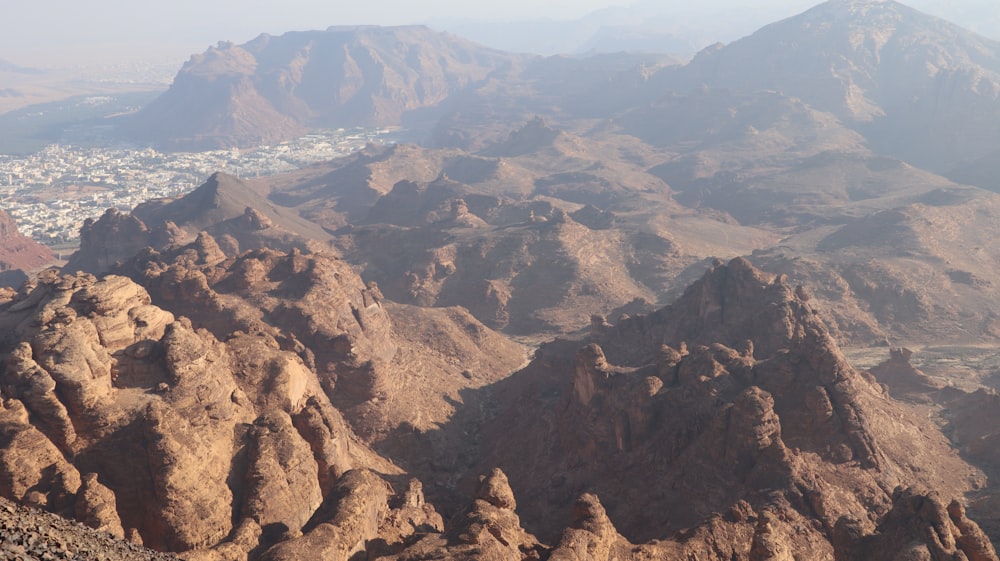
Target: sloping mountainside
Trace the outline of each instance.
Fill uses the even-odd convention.
[[[170,255],[147,253],[128,264],[147,289],[124,277],[44,274],[0,306],[3,406],[0,412],[0,493],[154,548],[185,552],[190,559],[415,558],[495,559],[562,558],[624,559],[690,557],[701,559],[890,559],[901,542],[918,558],[997,559],[988,539],[957,499],[983,475],[960,459],[934,425],[886,395],[884,388],[848,365],[808,304],[792,288],[753,269],[743,259],[716,266],[670,307],[612,325],[596,326],[591,339],[545,344],[525,369],[501,381],[506,363],[496,362],[504,343],[464,315],[384,306],[376,287],[364,285],[343,263],[324,255],[262,251],[227,260],[205,235]],[[394,335],[396,329],[431,323],[439,332],[421,341]],[[394,326],[389,313],[418,314]]]
[[[486,330],[461,310],[399,310],[405,321],[436,328],[435,337],[397,337],[376,287],[364,285],[345,264],[323,254],[278,253],[270,249],[227,260],[211,237],[202,234],[193,246],[178,248],[172,256],[146,253],[131,264],[149,291],[125,277],[43,274],[2,305],[3,393],[0,491],[5,496],[87,521],[91,525],[159,549],[183,551],[226,543],[227,555],[253,550],[298,534],[349,470],[365,467],[391,478],[403,470],[364,444],[352,425],[370,442],[404,422],[408,430],[425,430],[444,421],[460,399],[457,391],[491,382],[524,362],[524,349]],[[435,526],[433,509],[422,509],[419,483],[413,483],[407,500]],[[359,475],[373,482],[385,497],[389,484],[374,475]],[[403,511],[398,524],[424,524]]]
[[[539,341],[550,335],[585,329],[594,314],[614,319],[668,302],[704,270],[710,258],[750,255],[757,265],[812,288],[816,308],[840,342],[868,346],[888,339],[908,345],[943,341],[965,344],[997,340],[994,244],[996,194],[963,185],[869,150],[861,137],[829,115],[775,94],[732,94],[715,90],[687,97],[672,96],[625,114],[610,128],[578,135],[533,117],[478,153],[404,145],[370,146],[350,156],[285,175],[242,181],[219,173],[182,199],[146,202],[129,215],[113,210],[83,228],[80,251],[71,258],[67,270],[104,273],[147,246],[160,250],[191,241],[201,229],[211,234],[228,257],[256,248],[334,251],[396,302],[422,306],[463,306],[487,326]]]
[[[27,278],[26,273],[55,262],[55,257],[48,248],[21,234],[10,215],[0,208],[0,286],[17,286]]]
[[[830,0],[797,16],[767,26],[752,35],[725,46],[710,47],[697,55],[691,63],[681,68],[665,70],[654,82],[683,93],[704,85],[747,93],[770,89],[805,102],[817,110],[829,112],[864,134],[875,150],[939,172],[948,172],[960,164],[998,151],[995,132],[1000,115],[1000,45],[947,22],[922,13],[894,1],[878,0]]]
[[[371,147],[336,162],[246,184],[269,200],[246,202],[259,212],[286,207],[327,230],[321,233],[270,215],[271,223],[314,240],[332,240],[339,252],[394,300],[418,305],[463,305],[485,324],[519,334],[571,332],[584,326],[590,313],[616,317],[634,302],[665,303],[703,270],[707,259],[763,252],[756,263],[815,287],[816,306],[841,341],[868,345],[887,337],[910,344],[942,339],[963,343],[995,339],[992,320],[1000,311],[988,279],[995,274],[987,245],[950,244],[946,253],[934,243],[910,242],[903,260],[888,242],[873,250],[837,249],[821,241],[838,229],[880,232],[864,225],[922,205],[963,213],[974,206],[941,202],[954,197],[990,200],[928,169],[993,189],[995,104],[996,44],[890,1],[830,1],[727,46],[707,50],[683,67],[657,56],[621,55],[505,59],[449,97],[428,141],[439,149],[410,146]],[[167,223],[180,208],[154,204],[133,213],[157,238],[152,243],[137,235],[121,248],[90,258],[90,263],[126,259],[144,244],[159,247],[174,241]],[[247,240],[212,230],[226,252],[275,243],[279,248],[305,247],[303,239],[284,234],[284,241]],[[270,38],[215,51],[256,53],[306,37],[346,34],[341,31]],[[988,212],[964,217],[969,232],[993,231]],[[356,37],[419,34],[426,30],[361,28]],[[346,67],[327,68],[324,75],[334,81],[354,76]],[[544,290],[524,289],[536,285],[531,269],[553,280]],[[228,64],[193,63],[207,78]],[[211,221],[192,221],[185,242]],[[584,256],[600,255],[601,267],[591,267]],[[915,237],[935,234],[914,223]],[[108,270],[74,262],[76,269]],[[254,72],[265,67],[254,53]]]
[[[71,256],[65,268],[69,273],[84,270],[94,273],[106,273],[147,247],[160,249],[190,242],[202,231],[219,238],[221,248],[229,255],[236,255],[245,250],[266,247],[281,249],[320,247],[330,238],[321,227],[302,218],[292,210],[275,205],[237,178],[217,172],[195,191],[176,199],[159,199],[140,204],[129,215],[112,208],[96,220],[88,218],[81,229],[80,249]]]
[[[809,558],[828,556],[839,547],[838,532],[847,524],[873,531],[881,516],[892,508],[892,489],[902,486],[939,490],[944,496],[959,494],[980,477],[953,452],[944,438],[926,430],[926,420],[892,400],[872,378],[849,365],[800,291],[753,269],[741,259],[716,266],[669,307],[596,329],[589,340],[543,345],[528,368],[506,380],[496,425],[483,430],[498,441],[484,461],[504,468],[516,490],[532,498],[534,507],[522,517],[541,536],[558,529],[558,511],[568,508],[584,490],[599,495],[610,518],[633,543],[661,536],[664,528],[688,528],[741,502],[761,519],[783,520],[799,530],[774,525],[772,540],[813,551]]]
[[[224,43],[190,59],[178,74],[169,90],[126,123],[130,136],[176,148],[206,148],[268,144],[300,135],[309,127],[386,126],[403,124],[412,119],[420,120],[437,111],[454,95],[485,78],[489,73],[520,58],[419,26],[383,28],[373,27],[332,27],[324,31],[292,32],[277,37],[264,35],[242,45]]]
[[[787,238],[780,247],[756,252],[750,259],[768,270],[788,275],[789,281],[809,286],[825,316],[849,340],[852,332],[860,343],[866,332],[870,340],[881,336],[900,341],[950,341],[969,345],[992,340],[998,331],[994,305],[997,295],[995,264],[998,257],[993,240],[998,233],[996,215],[1000,199],[993,193],[967,188],[952,188],[930,191],[917,202],[855,219],[844,225]]]
[[[653,150],[615,138],[584,138],[551,127],[534,118],[479,154],[404,146],[367,149],[354,156],[331,164],[333,171],[312,170],[300,179],[262,180],[260,188],[270,187],[272,200],[292,205],[332,226],[347,225],[333,231],[334,243],[346,260],[356,265],[364,277],[376,281],[389,299],[424,306],[461,305],[490,327],[521,335],[569,332],[588,325],[592,314],[616,315],[647,309],[678,284],[678,275],[711,255],[736,256],[773,243],[777,236],[761,229],[741,227],[722,213],[686,208],[671,200],[669,186],[645,169],[658,160]],[[323,206],[322,216],[313,210]]]

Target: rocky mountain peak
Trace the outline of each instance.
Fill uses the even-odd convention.
[[[513,488],[536,499],[521,506],[521,517],[544,537],[551,537],[553,511],[579,496],[572,491],[584,488],[600,497],[606,514],[630,541],[662,534],[664,526],[683,528],[744,501],[755,510],[781,512],[768,523],[747,525],[746,531],[779,535],[785,532],[777,520],[791,516],[814,518],[820,527],[832,530],[840,517],[859,511],[885,512],[893,500],[882,489],[918,479],[929,487],[962,464],[941,435],[929,438],[916,427],[926,422],[889,398],[882,385],[851,367],[808,302],[804,290],[796,290],[783,278],[762,273],[741,257],[726,263],[718,262],[671,306],[595,328],[591,337],[576,344],[558,341],[541,347],[532,364],[509,380],[511,397],[492,432],[498,443],[488,461],[504,466]],[[614,483],[651,473],[641,491]],[[913,469],[913,449],[927,449],[934,459]],[[850,502],[827,494],[827,489],[842,485],[853,489]],[[970,480],[942,492],[956,497]],[[522,457],[532,457],[530,469],[520,466]]]
[[[863,17],[872,15],[874,12],[897,11],[904,6],[893,0],[828,0],[805,12],[807,13],[841,16]]]
[[[405,116],[418,111],[437,113],[438,107],[467,86],[485,78],[491,71],[523,57],[495,51],[422,26],[381,27],[375,26],[347,26],[318,31],[292,32],[277,36],[263,35],[243,45],[223,43],[191,58],[179,72],[169,90],[146,107],[126,125],[132,135],[174,148],[250,146],[271,143],[299,136],[310,127],[399,125]],[[193,105],[184,101],[196,98],[201,102]]]
[[[662,70],[663,77],[680,91],[707,86],[748,93],[766,90],[796,98],[815,109],[829,112],[867,136],[875,149],[927,169],[945,171],[956,162],[972,160],[997,151],[997,144],[978,115],[994,106],[1000,82],[1000,44],[945,21],[892,1],[832,0],[798,15],[766,26],[751,35],[720,48],[706,49],[684,68]],[[936,140],[957,126],[963,130],[961,146]],[[937,92],[952,91],[944,100]]]
[[[511,132],[505,140],[497,145],[488,149],[483,153],[491,156],[514,157],[533,153],[551,146],[562,133],[546,124],[543,118],[539,116],[535,116],[522,127]]]

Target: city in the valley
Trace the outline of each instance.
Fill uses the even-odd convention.
[[[192,153],[167,153],[148,148],[90,148],[53,144],[36,153],[26,156],[0,155],[0,206],[11,214],[22,233],[46,244],[64,244],[77,238],[83,221],[113,207],[128,211],[138,204],[152,198],[177,196],[191,191],[217,170],[241,177],[259,177],[287,171],[348,154],[372,142],[391,142],[393,133],[386,129],[339,129],[334,131],[318,131],[292,141],[250,150],[220,150]]]

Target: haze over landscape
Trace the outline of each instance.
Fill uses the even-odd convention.
[[[587,4],[354,3],[179,2],[147,6],[103,0],[60,10],[40,4],[11,7],[0,35],[0,559],[185,559],[193,561],[644,560],[1000,561],[1000,209],[1000,41],[1000,8],[987,2],[861,0]]]
[[[751,4],[726,0],[696,2],[619,1],[477,2],[438,0],[416,3],[397,0],[376,0],[368,2],[324,2],[316,0],[291,0],[280,4],[266,1],[240,2],[233,0],[180,0],[166,4],[136,4],[119,0],[98,0],[84,3],[60,3],[55,13],[51,2],[10,3],[4,7],[5,16],[0,22],[0,58],[25,66],[59,67],[67,65],[100,66],[142,61],[181,63],[191,54],[219,41],[245,42],[261,33],[279,34],[295,30],[323,29],[332,25],[382,25],[427,24],[436,29],[457,32],[478,30],[479,36],[463,35],[493,47],[489,40],[527,47],[534,45],[564,46],[556,51],[538,53],[575,52],[601,27],[636,26],[679,34],[683,40],[691,42],[691,53],[717,41],[727,42],[750,33],[763,25],[800,13],[815,3],[808,0],[768,0]],[[992,38],[1000,38],[1000,19],[995,4],[986,0],[912,0],[910,6],[954,22]],[[556,27],[566,38],[541,37],[550,32],[544,22],[564,24]],[[516,31],[503,25],[516,22],[521,26]],[[501,37],[504,32],[516,37]]]

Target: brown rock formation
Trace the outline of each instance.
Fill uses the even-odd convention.
[[[138,205],[132,213],[125,214],[114,208],[107,210],[98,220],[88,219],[81,230],[81,248],[72,255],[64,268],[67,272],[86,271],[96,274],[107,273],[148,247],[161,250],[194,241],[192,259],[202,263],[219,261],[226,256],[236,256],[240,251],[263,247],[279,249],[306,248],[330,238],[321,228],[301,218],[293,211],[275,206],[245,183],[234,177],[216,172],[194,191],[180,198],[154,200]],[[212,234],[211,240],[203,237],[202,231]],[[224,239],[221,245],[214,238]]]
[[[296,430],[289,415],[280,409],[273,409],[256,421],[250,435],[246,491],[247,495],[243,507],[243,513],[266,531],[275,526],[283,528],[292,535],[297,535],[313,513],[320,505],[323,498],[317,476],[318,468],[309,444]]]
[[[257,250],[223,261],[188,259],[194,248],[186,246],[162,254],[152,253],[140,256],[126,267],[130,274],[153,293],[158,302],[178,315],[185,315],[237,349],[247,382],[247,394],[256,402],[289,400],[292,407],[302,398],[303,369],[294,365],[300,360],[317,373],[320,386],[364,438],[378,438],[403,423],[422,428],[445,419],[454,408],[444,396],[453,396],[462,388],[478,386],[496,380],[523,363],[524,349],[489,330],[461,310],[430,310],[386,304],[375,283],[364,284],[350,266],[328,254]],[[286,351],[284,362],[263,363],[255,357],[259,341],[239,335],[267,335]],[[389,312],[397,317],[402,328],[395,329]],[[209,244],[209,238],[203,235],[195,246]],[[464,370],[475,374],[463,377]],[[429,385],[434,391],[423,391]]]
[[[70,516],[73,512],[74,497],[80,486],[80,474],[61,452],[45,435],[30,424],[29,412],[21,402],[9,398],[0,411],[0,495],[16,501]]]
[[[289,561],[312,557],[340,561],[347,561],[355,554],[364,551],[368,541],[373,540],[379,535],[379,528],[389,511],[388,504],[390,489],[387,483],[372,472],[365,470],[349,471],[341,478],[333,492],[327,499],[327,508],[320,511],[322,518],[311,520],[303,536],[286,541],[268,550],[261,558],[265,561]],[[332,515],[322,516],[324,510]]]
[[[97,220],[88,217],[80,231],[80,249],[71,256],[65,267],[65,271],[72,272],[85,270],[97,273],[107,272],[118,263],[125,261],[150,244],[151,235],[146,224],[131,214],[123,214],[116,208],[110,208]]]
[[[425,186],[402,181],[374,205],[364,226],[353,228],[340,239],[345,259],[359,265],[364,275],[376,280],[390,300],[423,306],[461,305],[469,310],[476,318],[493,328],[519,334],[574,331],[595,311],[607,313],[635,299],[655,300],[654,292],[646,284],[629,274],[629,267],[642,261],[676,271],[689,261],[674,244],[662,239],[656,248],[645,248],[647,236],[592,230],[568,217],[563,210],[543,201],[524,202],[481,196],[467,197],[466,206],[471,219],[453,220],[451,216],[460,194],[468,188],[442,177]],[[602,256],[600,267],[588,262],[594,254]]]
[[[26,271],[32,271],[54,262],[56,258],[48,248],[22,235],[18,230],[12,218],[0,208],[0,286],[18,286]]]
[[[362,464],[389,474],[400,470],[364,446],[330,405],[315,374],[296,353],[284,350],[268,335],[234,335],[228,343],[152,305],[145,289],[122,277],[62,276],[47,274],[26,286],[0,309],[5,360],[0,385],[5,399],[0,419],[0,494],[78,518],[91,526],[140,539],[152,547],[181,551],[200,549],[205,558],[246,558],[247,552],[274,538],[276,526],[293,535],[310,519],[322,499],[321,483]],[[302,434],[293,422],[292,415],[301,420]],[[199,247],[211,246],[205,238]]]
[[[481,465],[500,465],[509,474],[514,489],[534,499],[521,508],[526,525],[551,540],[561,529],[558,517],[585,491],[600,495],[609,516],[632,542],[664,537],[666,529],[703,528],[707,538],[724,530],[700,526],[744,500],[756,511],[752,527],[725,531],[756,533],[755,558],[781,558],[790,552],[808,550],[813,558],[829,557],[833,547],[826,537],[840,517],[867,511],[869,520],[877,520],[891,508],[891,489],[900,484],[922,485],[953,497],[982,482],[982,475],[959,459],[946,440],[920,417],[887,396],[882,386],[849,366],[813,311],[792,288],[757,271],[741,259],[713,268],[673,305],[646,316],[638,316],[598,330],[592,343],[581,348],[569,341],[543,345],[530,366],[507,381],[494,426],[483,429],[492,447]],[[780,521],[808,520],[799,532]],[[677,541],[685,547],[696,547],[693,538]],[[772,512],[771,522],[760,522],[764,512]]]
[[[536,550],[539,546],[537,539],[522,529],[519,517],[515,513],[516,501],[505,474],[500,469],[494,469],[489,475],[483,478],[474,502],[460,518],[454,521],[452,531],[458,534],[458,542],[468,547],[457,547],[457,555],[478,553],[489,559],[513,559],[538,556]]]
[[[847,363],[801,292],[755,270],[742,260],[717,265],[670,307],[616,322],[596,321],[589,340],[543,344],[528,367],[501,382],[504,368],[524,355],[458,309],[424,310],[385,303],[377,286],[364,284],[344,263],[327,255],[261,250],[223,257],[207,233],[191,244],[160,253],[148,251],[123,267],[148,288],[120,276],[43,274],[0,305],[4,369],[0,376],[0,493],[201,560],[333,558],[588,559],[696,558],[709,560],[862,559],[902,550],[944,558],[995,559],[987,537],[957,503],[946,509],[935,499],[890,490],[908,484],[956,498],[983,477],[957,457],[937,429],[890,398],[882,386]],[[411,471],[409,475],[362,443],[352,426]],[[451,519],[447,525],[424,497],[424,489]],[[460,494],[474,488],[474,500],[464,508]]]
[[[944,384],[930,377],[913,367],[910,361],[912,351],[904,347],[899,348],[890,347],[890,358],[870,369],[871,374],[880,382],[887,385],[893,397],[928,401],[926,394],[941,389]]]
[[[451,521],[446,532],[428,525],[422,528],[424,534],[400,551],[393,552],[383,559],[400,560],[426,558],[509,560],[539,559],[548,549],[524,530],[515,511],[516,503],[506,477],[500,469],[493,469],[489,476],[481,477],[480,486],[472,503]]]
[[[965,508],[958,501],[953,501],[946,507],[936,493],[916,493],[911,488],[894,490],[892,508],[879,525],[874,535],[862,536],[858,530],[859,524],[856,519],[844,518],[838,521],[834,535],[835,542],[839,542],[837,561],[852,559],[869,559],[875,561],[905,559],[914,559],[995,561],[998,557],[993,546],[977,524],[965,517]]]
[[[75,518],[91,528],[103,531],[122,539],[126,536],[116,509],[115,493],[98,481],[98,474],[90,473],[83,476],[81,487],[77,492]]]

